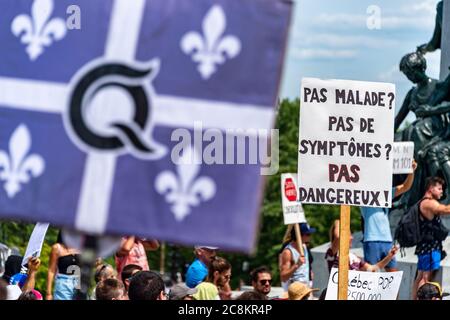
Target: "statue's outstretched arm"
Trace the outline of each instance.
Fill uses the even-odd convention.
[[[423,54],[434,51],[441,48],[441,36],[442,28],[443,6],[442,1],[439,2],[437,6],[436,11],[435,26],[432,37],[428,43],[421,45],[416,49]]]
[[[439,115],[445,113],[450,112],[450,103],[449,101],[445,101],[435,106],[423,105],[421,105],[416,111],[416,115],[422,117],[430,116],[435,115]]]

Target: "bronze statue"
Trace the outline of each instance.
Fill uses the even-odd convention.
[[[450,162],[448,162],[450,155],[450,74],[443,82],[435,82],[431,86],[435,89],[426,97],[427,103],[415,106],[414,111],[418,119],[405,129],[400,139],[403,141],[413,141],[415,145],[415,157],[419,164],[420,169],[416,174],[416,178],[410,194],[400,202],[407,202],[408,206],[413,204],[419,200],[420,196],[423,192],[423,183],[428,176],[441,176],[446,179],[448,185],[450,185]]]
[[[424,163],[424,158],[419,158],[419,153],[422,149],[422,147],[428,145],[434,136],[434,128],[432,119],[429,117],[423,117],[416,111],[421,110],[421,106],[430,104],[430,99],[436,88],[438,81],[427,76],[425,72],[426,70],[426,61],[422,54],[417,52],[407,54],[401,59],[399,68],[415,86],[409,90],[395,119],[394,128],[396,132],[410,111],[414,112],[417,119],[402,131],[395,133],[395,141],[413,141],[415,145],[415,152],[414,157],[419,164],[415,174],[416,178],[410,191],[404,195],[395,206],[407,207],[415,203],[422,192],[422,178],[428,176],[428,171]]]
[[[393,204],[390,217],[391,226],[395,227],[401,215],[423,197],[425,178],[432,176],[440,176],[446,180],[443,203],[450,204],[450,181],[450,75],[443,81],[437,81],[426,76],[425,72],[426,66],[425,54],[441,48],[442,25],[443,19],[443,0],[437,4],[435,25],[432,37],[428,43],[418,46],[416,52],[405,55],[401,60],[400,69],[415,85],[408,93],[395,119],[395,141],[413,141],[415,145],[415,158],[418,163],[418,168],[415,173],[415,178],[412,188]],[[412,124],[399,133],[398,129],[410,111],[414,112],[417,118]],[[403,178],[400,176],[394,176],[394,180]]]
[[[429,78],[426,74],[426,61],[422,54],[416,52],[405,55],[400,62],[400,69],[407,77],[411,81],[417,85],[409,90],[395,119],[394,129],[396,132],[410,111],[414,112],[418,119],[411,125],[402,132],[400,140],[405,141],[413,141],[417,144],[424,145],[432,138],[432,132],[431,124],[428,118],[423,119],[418,115],[416,111],[421,105],[428,104],[430,98],[436,87],[437,80]]]
[[[429,175],[440,175],[444,177],[449,187],[450,183],[450,98],[450,75],[443,81],[438,84],[428,104],[420,106],[416,111],[416,115],[423,117],[432,124],[432,130],[433,136],[427,144],[422,146],[418,153],[421,159],[425,159],[426,164],[428,165]]]
[[[413,141],[415,145],[415,157],[419,164],[420,170],[416,173],[416,177],[411,192],[401,202],[411,205],[420,199],[420,196],[423,192],[423,183],[428,176],[441,176],[447,181],[446,194],[450,192],[450,74],[443,82],[437,82],[434,86],[435,88],[428,100],[428,104],[422,104],[414,109],[415,113],[419,118],[404,131],[409,134],[402,134],[401,141]],[[446,202],[450,202],[450,198],[447,198]]]

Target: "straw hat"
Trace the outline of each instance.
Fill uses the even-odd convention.
[[[295,282],[288,286],[288,296],[289,300],[300,300],[310,293],[314,291],[318,291],[320,289],[316,288],[309,288],[306,284],[299,282]]]
[[[417,295],[419,300],[431,300],[432,298],[436,298],[441,299],[445,296],[446,296],[450,295],[447,293],[443,293],[440,284],[436,282],[427,282],[421,286],[418,290]]]

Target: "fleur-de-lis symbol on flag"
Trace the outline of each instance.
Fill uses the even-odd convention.
[[[170,171],[162,171],[157,177],[155,183],[155,188],[158,193],[165,196],[165,200],[171,205],[171,210],[177,221],[182,221],[185,217],[191,213],[191,206],[198,206],[201,201],[207,201],[214,197],[216,193],[216,183],[209,177],[203,176],[197,177],[200,170],[200,165],[194,162],[192,157],[197,156],[194,149],[190,148],[185,151],[180,159],[180,163],[176,166],[177,175]]]
[[[44,47],[49,46],[55,41],[60,40],[65,37],[67,30],[64,20],[60,18],[54,18],[50,19],[54,5],[53,0],[34,0],[31,10],[31,16],[24,14],[17,16],[13,21],[11,27],[12,33],[21,39],[21,42],[27,45],[26,51],[31,61],[36,60],[44,51]]]
[[[31,177],[37,177],[41,175],[45,168],[45,163],[43,159],[40,155],[34,154],[28,155],[31,145],[31,137],[28,128],[22,123],[13,133],[9,142],[9,154],[4,151],[0,150],[0,181],[5,181],[4,188],[9,198],[13,198],[21,189],[21,184],[28,183]]]
[[[197,32],[193,31],[186,33],[181,40],[181,48],[184,53],[192,56],[192,60],[199,63],[198,70],[203,79],[209,79],[215,73],[217,69],[216,65],[225,63],[226,58],[231,59],[237,56],[241,50],[241,41],[236,37],[231,35],[223,36],[226,26],[226,18],[223,9],[218,5],[214,5],[207,13],[203,21],[202,26],[204,37]]]

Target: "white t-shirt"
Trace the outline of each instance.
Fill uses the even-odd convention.
[[[7,300],[17,300],[22,293],[22,291],[18,285],[8,285],[7,288]]]

